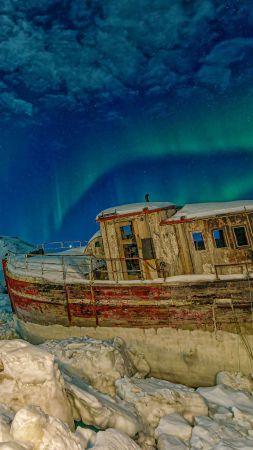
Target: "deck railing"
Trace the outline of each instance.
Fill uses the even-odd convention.
[[[66,250],[73,248],[87,247],[88,241],[82,240],[69,240],[67,241],[62,241],[44,242],[36,245],[36,250],[38,250],[42,249],[44,252],[49,251],[54,251],[54,252]]]
[[[151,265],[146,261],[139,257],[126,258],[130,265],[127,267],[125,258],[100,258],[93,255],[87,255],[74,252],[73,246],[73,253],[69,254],[62,254],[58,252],[41,254],[32,252],[27,254],[21,254],[9,252],[8,257],[8,266],[13,268],[15,272],[21,272],[25,275],[57,281],[80,281],[85,280],[89,281],[100,280],[112,280],[117,282],[123,280],[144,280],[148,278],[147,274],[147,270],[155,271],[162,277],[166,278],[162,270],[159,270]],[[253,273],[253,262],[244,262],[240,263],[235,263],[214,265],[216,279],[220,279],[224,276],[241,275],[249,279]],[[66,241],[67,247],[60,246],[61,249],[69,248],[76,242],[81,243],[77,246],[82,248],[81,241]],[[133,264],[131,269],[131,261]]]
[[[93,255],[84,255],[80,254],[62,255],[60,253],[50,254],[19,254],[10,252],[8,256],[8,263],[9,267],[13,267],[14,271],[24,273],[28,276],[31,275],[34,277],[42,277],[57,281],[62,280],[80,280],[84,279],[89,280],[107,280],[111,279],[117,281],[128,278],[133,279],[145,279],[141,265],[139,257],[128,258],[129,261],[139,261],[139,269],[130,269],[124,270],[121,263],[125,258],[113,258],[109,259],[103,258],[99,258]]]
[[[222,264],[214,265],[215,273],[217,280],[220,276],[225,275],[244,275],[248,278],[251,276],[249,275],[253,273],[253,262],[243,262],[239,263],[234,263]],[[236,271],[233,271],[234,267]],[[228,270],[228,268],[230,272],[228,274]],[[239,271],[237,271],[238,267]],[[227,272],[227,273],[223,273],[226,272]]]

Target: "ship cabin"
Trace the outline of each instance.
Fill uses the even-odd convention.
[[[187,204],[182,207],[169,202],[150,202],[138,203],[109,208],[99,213],[96,219],[100,226],[100,230],[90,240],[86,249],[86,254],[92,254],[97,257],[103,270],[97,272],[96,278],[116,281],[127,280],[151,280],[185,275],[206,274],[213,274],[217,276],[241,274],[253,272],[253,200],[240,201],[211,203]]]

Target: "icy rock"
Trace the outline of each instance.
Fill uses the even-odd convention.
[[[13,411],[6,406],[7,405],[0,404],[0,442],[5,442],[11,440],[12,440],[10,433],[10,428],[14,415]]]
[[[144,379],[130,378],[125,378],[120,380],[116,381],[116,387],[118,395],[123,399],[133,404],[147,427],[154,430],[158,425],[161,417],[177,412],[182,415],[188,420],[192,422],[194,416],[203,415],[208,415],[208,410],[207,405],[201,396],[192,389],[180,384],[174,384],[163,380],[152,378]]]
[[[65,392],[64,381],[53,356],[45,351],[22,340],[12,340],[10,341],[0,341],[0,366],[3,370],[0,374],[0,395],[1,401],[12,408],[17,411],[26,405],[33,404],[40,406],[44,412],[57,417],[71,426],[73,426],[73,422],[71,406]]]
[[[65,377],[65,382],[69,397],[71,401],[75,419],[81,419],[85,423],[96,426],[103,429],[109,428],[114,428],[118,430],[123,431],[131,437],[135,436],[142,428],[142,422],[134,407],[118,398],[112,398],[105,394],[100,393],[86,384],[83,380],[76,378],[66,381]]]
[[[239,373],[233,373],[225,371],[224,371],[217,373],[216,380],[216,384],[223,384],[237,390],[241,390],[244,391],[249,392],[253,391],[253,382],[252,378],[245,376],[242,374],[238,372]]]
[[[0,264],[2,261],[2,259],[5,258],[9,251],[13,252],[13,253],[17,252],[18,253],[27,253],[34,249],[34,246],[19,239],[18,237],[0,236]],[[6,288],[3,271],[2,268],[2,264],[1,264],[0,265],[0,292],[4,292]]]
[[[18,411],[14,418],[11,427],[11,433],[14,439],[22,443],[28,443],[38,450],[63,450],[61,449],[70,450],[83,450],[84,447],[81,442],[78,436],[71,432],[67,425],[62,422],[59,419],[46,415],[39,407],[33,406],[27,406]]]
[[[65,364],[69,364],[76,374],[84,379],[95,388],[103,392],[111,395],[115,395],[115,381],[126,375],[130,376],[134,375],[137,371],[132,362],[133,358],[145,375],[149,372],[149,367],[141,357],[137,355],[130,357],[130,353],[127,350],[124,341],[118,338],[111,340],[98,340],[86,337],[80,338],[72,338],[60,341],[54,340],[47,341],[40,346],[53,354],[57,359]]]
[[[231,408],[235,406],[236,407],[241,410],[251,412],[253,407],[253,397],[249,393],[241,391],[237,391],[230,387],[222,384],[211,387],[202,387],[197,389],[197,391],[206,401],[211,408],[215,406],[222,406],[226,408]]]
[[[158,439],[160,435],[165,434],[171,435],[183,440],[189,440],[191,436],[192,430],[192,428],[186,420],[180,415],[176,413],[164,416],[160,419],[160,421],[158,426],[155,430],[154,436]]]
[[[4,293],[5,289],[1,283],[0,281],[0,313],[5,312],[12,313],[12,310],[10,301],[9,297],[7,293]]]
[[[180,439],[174,436],[173,436],[166,434],[161,434],[158,439],[157,445],[157,449],[160,450],[185,450],[189,449],[189,446],[185,445],[185,443]]]
[[[95,450],[141,450],[139,446],[129,436],[123,432],[110,428],[105,431],[101,431],[97,433],[95,444],[93,448]]]
[[[229,443],[239,443],[243,439],[247,439],[246,435],[241,430],[237,430],[235,426],[230,423],[226,424],[224,423],[220,424],[208,417],[196,417],[195,420],[195,425],[192,432],[192,436],[190,442],[191,448],[194,450],[207,450],[212,449],[223,440]]]
[[[0,311],[0,340],[13,339],[17,338],[18,337],[15,331],[15,329],[13,317],[12,313],[5,311]],[[1,300],[1,294],[0,296],[0,302]]]

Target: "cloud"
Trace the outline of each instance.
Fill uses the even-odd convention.
[[[0,97],[0,103],[2,112],[5,110],[9,112],[11,112],[15,114],[23,114],[26,116],[32,116],[33,110],[33,105],[30,103],[19,98],[15,97],[15,95],[11,93],[3,92]]]
[[[246,80],[253,65],[252,51],[253,39],[247,35],[247,26],[242,29],[243,22],[248,23],[248,16],[252,15],[251,4],[246,0],[243,5],[231,0],[231,11],[215,0],[178,0],[171,2],[164,0],[104,0],[87,2],[77,0],[2,0],[0,7],[0,61],[1,81],[7,86],[0,100],[4,107],[2,114],[40,115],[47,109],[88,110],[91,104],[101,105],[98,109],[100,115],[107,114],[111,104],[117,101],[126,105],[135,101],[141,102],[152,97],[153,103],[152,108],[162,114],[162,103],[167,111],[167,97],[205,85],[207,89],[215,87],[218,91],[232,90],[235,83],[244,81],[243,62],[247,61]],[[114,108],[115,117],[122,114]]]

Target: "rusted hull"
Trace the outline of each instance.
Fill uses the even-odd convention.
[[[226,281],[222,280],[201,282],[181,283],[127,284],[111,284],[100,282],[96,282],[89,284],[70,284],[64,285],[14,276],[5,269],[6,281],[13,309],[19,319],[28,322],[45,325],[58,324],[69,326],[92,327],[96,326],[105,327],[129,327],[152,328],[169,327],[187,329],[220,330],[238,332],[245,328],[249,334],[253,334],[252,319],[252,288],[248,279]]]

